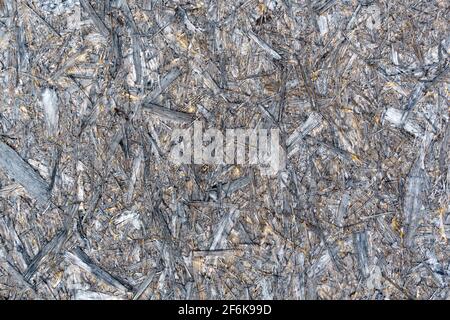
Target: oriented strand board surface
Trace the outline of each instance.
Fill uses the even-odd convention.
[[[239,0],[233,1],[211,0],[178,1],[170,0],[0,0],[0,299],[446,299],[450,299],[449,128],[449,5],[448,1],[378,0]],[[169,160],[172,131],[189,128],[194,120],[200,120],[206,128],[275,128],[281,131],[281,143],[287,154],[286,167],[275,176],[262,175],[257,165],[177,165]]]

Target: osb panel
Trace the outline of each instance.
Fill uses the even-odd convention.
[[[449,95],[449,7],[446,1],[363,0],[319,1],[267,0],[229,1],[97,0],[0,0],[0,297],[6,299],[449,299],[449,289]],[[286,167],[275,176],[262,176],[258,167],[242,165],[177,165],[168,160],[173,129],[189,127],[197,119],[210,128],[278,128],[287,156]]]

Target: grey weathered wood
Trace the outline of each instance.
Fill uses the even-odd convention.
[[[35,170],[12,148],[3,142],[0,141],[0,169],[12,179],[22,185],[30,196],[40,203],[45,205],[50,199],[51,195],[50,195],[48,183],[41,177],[39,173]]]
[[[0,0],[0,299],[428,299],[449,299],[448,243],[450,235],[449,192],[450,188],[448,86],[450,41],[448,33],[448,11],[444,1],[292,0],[179,1],[171,0],[48,0],[30,1]],[[203,130],[218,129],[225,138],[227,129],[278,130],[286,162],[275,175],[266,175],[268,165],[249,163],[174,163],[171,151],[178,141],[172,135],[180,129],[192,130],[193,121],[201,121]],[[247,150],[255,148],[255,141],[241,141]]]
[[[89,0],[80,0],[80,3],[83,8],[88,14],[92,20],[92,21],[102,35],[106,37],[109,36],[109,30],[105,23],[98,15],[95,11],[91,4]]]
[[[72,263],[78,266],[84,270],[92,274],[101,280],[115,287],[120,290],[125,291],[131,290],[132,286],[123,280],[117,277],[112,275],[108,272],[94,263],[90,257],[79,247],[77,247],[71,252],[66,252],[65,255],[68,260]]]

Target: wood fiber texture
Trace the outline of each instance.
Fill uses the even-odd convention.
[[[0,0],[0,299],[450,299],[450,238],[449,102],[450,6],[446,0],[237,0],[233,1],[213,0]],[[263,175],[256,164],[177,164],[170,160],[173,130],[191,128],[195,120],[218,130],[245,128],[278,129],[287,164],[274,176]]]

